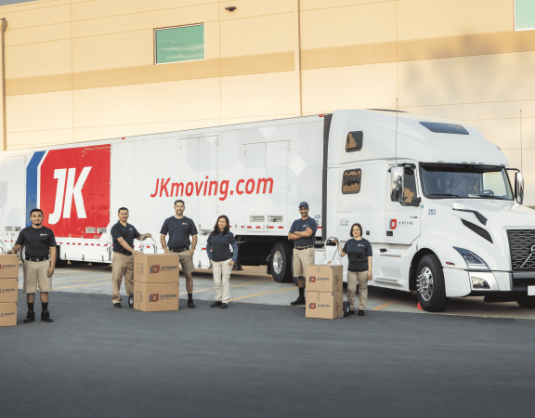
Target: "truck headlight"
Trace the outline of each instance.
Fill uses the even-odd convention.
[[[474,276],[471,276],[472,286],[473,289],[489,289],[491,288],[489,284],[485,279]]]
[[[483,259],[476,254],[468,250],[461,248],[457,247],[453,247],[463,258],[466,263],[468,270],[490,270],[489,266],[485,262]]]

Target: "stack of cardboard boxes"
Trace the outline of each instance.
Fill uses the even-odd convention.
[[[317,265],[315,266],[307,266],[306,271],[306,318],[335,319],[343,317],[343,265]]]
[[[175,254],[146,254],[140,253],[135,255],[134,280],[134,309],[147,312],[179,310],[179,257]]]
[[[0,327],[5,326],[13,326],[17,325],[17,311],[18,289],[18,281],[19,261],[17,255],[0,254]]]

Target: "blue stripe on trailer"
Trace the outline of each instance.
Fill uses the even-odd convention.
[[[43,158],[45,151],[41,151],[39,152],[35,152],[32,158],[27,167],[26,180],[26,226],[31,226],[30,217],[30,211],[37,207],[37,199],[38,177],[38,167]]]

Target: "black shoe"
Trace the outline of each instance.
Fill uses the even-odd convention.
[[[222,303],[221,305],[221,309],[225,309],[228,308],[228,304],[226,303]]]
[[[364,310],[359,310],[358,312],[358,316],[365,316],[365,314]]]
[[[307,305],[306,304],[306,299],[300,296],[295,300],[296,301],[291,302],[291,306]]]
[[[122,308],[122,307],[121,303],[115,303],[114,306],[116,308]]]
[[[355,314],[355,310],[349,310],[348,313],[348,317],[350,315],[354,315]]]
[[[215,308],[220,307],[222,306],[222,302],[220,301],[216,301],[210,305],[211,308]]]
[[[53,320],[50,316],[50,314],[48,310],[43,310],[41,314],[41,321],[45,322],[49,322],[49,323],[53,322]]]
[[[23,322],[25,323],[29,323],[35,321],[35,312],[33,311],[27,311],[27,315]]]
[[[195,308],[195,306],[192,299],[188,299],[187,307],[190,308]]]

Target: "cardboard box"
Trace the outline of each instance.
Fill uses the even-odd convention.
[[[146,283],[178,283],[179,277],[179,257],[175,254],[135,254],[134,265],[134,280]]]
[[[18,279],[0,279],[0,303],[14,303],[18,301]]]
[[[19,260],[16,255],[0,254],[0,279],[17,279],[19,272]]]
[[[306,266],[306,290],[314,292],[326,292],[330,293],[343,292],[343,265],[315,265],[315,266]]]
[[[17,326],[17,303],[0,303],[0,327],[7,326]]]
[[[145,312],[166,311],[179,311],[179,283],[147,283],[138,281],[134,283],[134,309],[140,310]]]
[[[335,319],[343,317],[343,292],[330,293],[322,292],[311,292],[307,290],[306,295],[306,318],[331,319]]]

